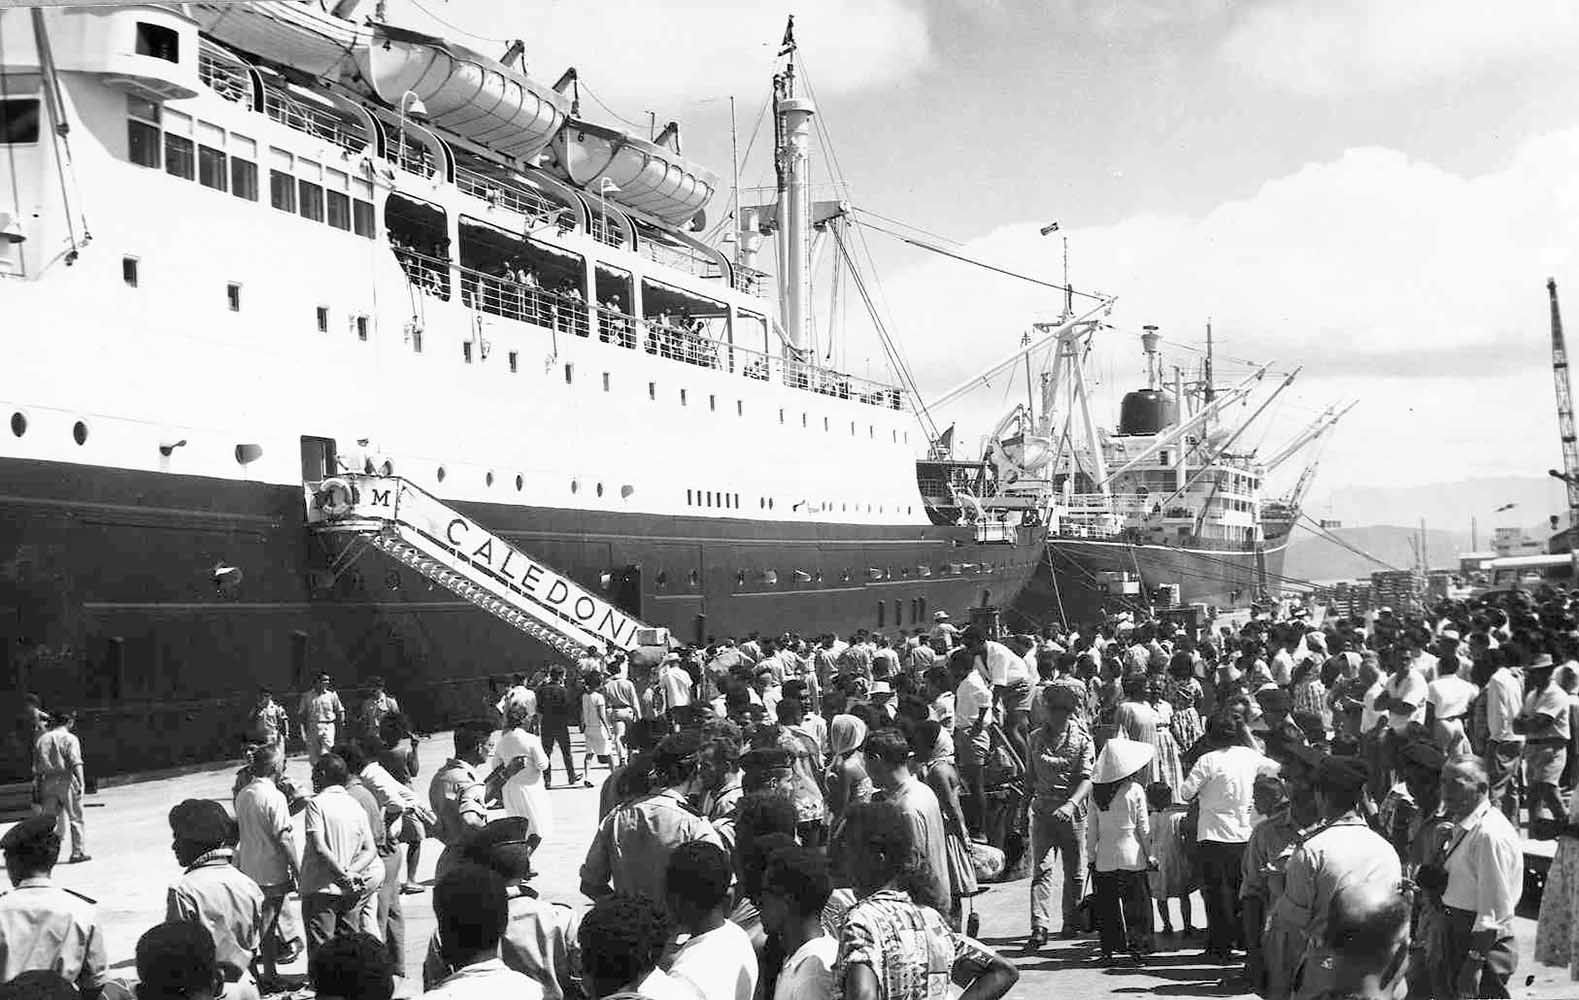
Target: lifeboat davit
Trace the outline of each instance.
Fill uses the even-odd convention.
[[[610,201],[638,210],[673,226],[682,226],[703,210],[719,188],[718,176],[661,142],[639,138],[619,129],[570,118],[553,142],[560,165],[571,180],[596,195],[605,190]],[[604,187],[605,179],[614,187]]]
[[[436,125],[509,156],[528,159],[544,149],[567,118],[569,99],[492,59],[445,40],[395,27],[380,24],[363,52],[365,78],[382,100],[397,108],[408,91],[417,94],[427,109],[427,119]]]
[[[333,79],[357,67],[354,54],[365,47],[372,35],[372,29],[325,11],[316,3],[305,3],[298,0],[260,0],[249,3],[193,3],[189,7],[202,32],[227,46],[303,72],[315,77]]]

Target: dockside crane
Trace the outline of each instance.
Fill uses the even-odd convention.
[[[1559,428],[1564,466],[1562,471],[1549,470],[1549,474],[1565,482],[1568,504],[1568,533],[1579,527],[1579,440],[1576,436],[1570,376],[1556,284],[1552,277],[1546,282],[1549,296],[1552,362]],[[1579,578],[1579,545],[1570,544],[1570,552],[1574,554],[1576,578]]]

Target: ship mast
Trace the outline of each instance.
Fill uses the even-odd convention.
[[[806,355],[810,341],[811,311],[811,234],[812,218],[809,145],[814,106],[810,99],[796,96],[796,80],[794,27],[792,15],[788,22],[779,55],[787,57],[784,70],[774,77],[777,201],[776,212],[779,270],[778,283],[782,317],[788,348],[798,360]]]

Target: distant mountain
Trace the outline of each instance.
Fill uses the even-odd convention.
[[[1341,580],[1368,579],[1372,572],[1389,568],[1304,527],[1296,530],[1285,557],[1284,574],[1291,579],[1323,583]],[[1396,525],[1372,525],[1336,529],[1331,532],[1350,546],[1398,569],[1407,569],[1416,564],[1413,543],[1418,529]],[[1426,554],[1432,568],[1456,567],[1458,554],[1469,550],[1469,533],[1427,529],[1426,534]]]
[[[1563,514],[1566,508],[1565,487],[1550,476],[1525,477],[1487,477],[1411,487],[1343,486],[1308,500],[1304,509],[1312,518],[1340,520],[1346,526],[1379,525],[1417,525],[1423,517],[1428,529],[1440,529],[1466,535],[1465,550],[1473,517],[1478,523],[1479,546],[1487,549],[1494,527],[1521,527],[1537,538],[1550,534],[1549,516]],[[1511,503],[1517,505],[1511,510],[1497,513],[1498,508]]]

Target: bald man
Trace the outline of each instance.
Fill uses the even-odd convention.
[[[1334,995],[1375,1000],[1395,997],[1404,978],[1410,942],[1410,905],[1408,896],[1398,884],[1362,883],[1344,888],[1334,895],[1329,910],[1325,944],[1332,957],[1332,977]]]
[[[1454,824],[1444,867],[1448,878],[1441,899],[1446,920],[1445,962],[1463,996],[1509,997],[1507,985],[1518,961],[1513,935],[1513,916],[1523,888],[1523,855],[1520,836],[1508,819],[1490,805],[1487,769],[1477,758],[1464,756],[1451,759],[1442,770],[1441,797],[1445,813]]]

